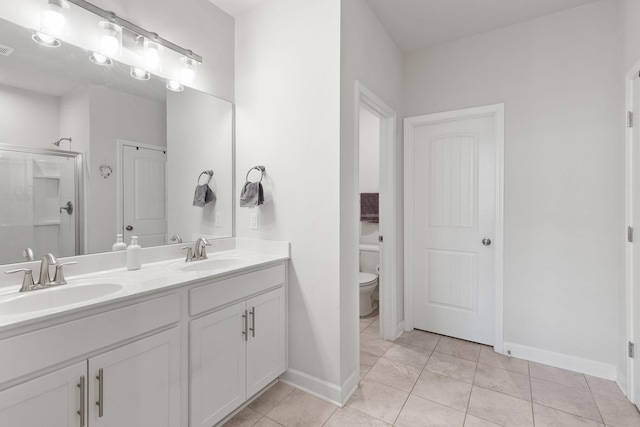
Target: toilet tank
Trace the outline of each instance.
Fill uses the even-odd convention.
[[[379,245],[367,244],[360,244],[360,257],[359,262],[360,272],[363,272],[373,274],[377,274],[376,267],[380,264],[380,260]]]

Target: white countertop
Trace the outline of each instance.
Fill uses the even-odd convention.
[[[141,269],[129,271],[124,266],[125,253],[112,253],[66,258],[58,262],[74,260],[79,264],[65,267],[65,273],[68,284],[41,290],[19,293],[20,285],[0,284],[0,332],[12,328],[71,314],[91,308],[97,309],[105,305],[200,282],[207,281],[289,259],[289,242],[275,242],[250,239],[232,238],[212,242],[212,247],[208,248],[208,260],[185,262],[184,257],[176,258],[179,248],[170,246],[144,249],[142,254],[143,264]],[[34,311],[20,312],[14,307],[19,307],[22,302],[15,300],[33,297],[55,299],[55,291],[69,292],[73,288],[114,284],[118,285],[118,291],[106,295],[70,304]],[[121,262],[121,267],[102,270],[96,269],[101,265],[110,267]],[[22,274],[13,276],[14,281],[22,281]],[[214,268],[206,269],[216,261],[220,262]],[[4,269],[24,267],[14,264]],[[34,267],[34,278],[38,270]],[[181,244],[180,247],[191,244]]]

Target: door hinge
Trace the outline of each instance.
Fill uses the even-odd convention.
[[[627,113],[627,127],[632,129],[634,121],[634,116],[633,112],[629,111]]]
[[[629,226],[627,228],[627,241],[631,243],[633,242],[633,227]]]
[[[635,358],[635,347],[633,342],[628,342],[628,357],[631,358]]]
[[[382,244],[383,240],[383,236],[381,235],[379,236],[378,237],[378,242],[381,242]]]

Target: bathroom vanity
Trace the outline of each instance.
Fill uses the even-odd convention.
[[[275,242],[262,243],[248,239],[224,239],[215,243],[208,259],[189,263],[173,258],[145,264],[137,272],[120,268],[69,277],[69,283],[56,288],[18,293],[18,286],[0,288],[0,425],[20,427],[43,426],[112,426],[116,427],[165,426],[213,426],[278,378],[287,369],[287,343],[286,312],[288,243]],[[79,262],[95,263],[98,256],[106,257],[105,264],[116,263],[120,253],[77,258]],[[166,247],[145,250],[147,261],[163,251],[176,254],[177,249]]]

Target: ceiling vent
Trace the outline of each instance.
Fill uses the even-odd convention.
[[[0,55],[4,56],[8,56],[12,53],[13,53],[15,49],[7,46],[3,45],[0,44]]]

